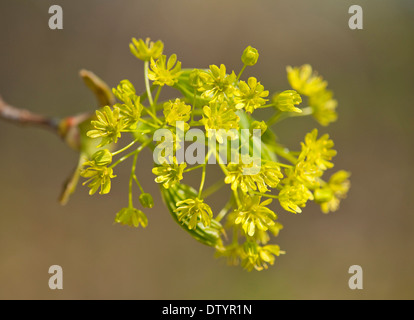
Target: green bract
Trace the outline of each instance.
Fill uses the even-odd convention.
[[[276,208],[271,208],[272,203],[279,202],[281,211],[301,213],[309,201],[315,201],[324,213],[336,211],[350,188],[349,173],[343,170],[336,172],[328,181],[324,180],[324,173],[334,166],[332,160],[336,153],[333,142],[327,133],[319,137],[317,128],[306,134],[302,143],[297,143],[293,151],[280,142],[283,137],[276,136],[273,125],[288,118],[311,116],[324,127],[337,119],[336,109],[337,103],[325,80],[308,65],[287,68],[287,77],[292,89],[272,93],[272,99],[268,102],[269,93],[255,76],[241,81],[244,69],[258,62],[258,51],[250,46],[243,51],[240,72],[228,70],[225,65],[210,65],[209,69],[196,68],[182,69],[175,53],[168,58],[162,54],[164,46],[160,40],[155,43],[134,38],[130,44],[131,52],[144,62],[145,88],[136,88],[129,80],[123,79],[112,91],[118,102],[112,101],[110,89],[95,90],[104,103],[90,124],[87,135],[93,146],[99,145],[101,149],[81,153],[81,169],[92,194],[100,190],[101,194],[109,193],[116,166],[131,160],[128,188],[128,206],[117,213],[115,222],[132,227],[147,227],[148,217],[135,205],[139,205],[146,210],[154,206],[153,197],[145,191],[149,183],[140,181],[138,174],[148,168],[138,159],[144,148],[153,151],[154,162],[152,172],[171,217],[194,239],[215,249],[217,257],[225,257],[231,265],[241,264],[246,270],[263,270],[274,264],[278,256],[284,253],[279,246],[271,243],[272,238],[278,236],[283,227],[277,220]],[[215,201],[209,197],[224,195],[220,188],[226,188],[230,195],[222,210],[213,210]],[[207,185],[211,160],[223,173],[215,183]],[[161,92],[166,84],[176,90],[177,96],[169,100],[163,99]],[[201,182],[195,188],[183,183],[183,178],[192,175]],[[121,137],[130,136],[130,140],[114,149]],[[195,162],[187,156],[200,153]],[[304,96],[307,106],[298,108]],[[196,144],[188,146],[197,138]],[[62,124],[62,133],[66,127]]]

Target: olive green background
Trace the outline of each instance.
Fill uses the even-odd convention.
[[[352,189],[338,212],[324,216],[316,205],[311,204],[298,216],[274,207],[285,227],[276,241],[287,252],[267,271],[249,273],[213,258],[213,250],[194,241],[172,220],[161,201],[151,170],[151,155],[148,151],[140,160],[137,173],[148,190],[155,195],[156,207],[147,211],[150,225],[145,229],[133,229],[113,224],[114,214],[127,203],[128,164],[118,170],[111,195],[89,197],[86,187],[80,187],[66,207],[59,206],[57,199],[62,183],[76,163],[77,155],[51,133],[34,128],[22,128],[0,121],[0,298],[75,299],[379,299],[414,299],[414,232],[413,183],[414,1],[360,1],[297,0],[270,1],[165,1],[96,1],[29,1],[1,0],[0,5],[0,94],[11,104],[45,114],[63,117],[96,108],[95,100],[78,77],[79,68],[94,70],[113,87],[124,78],[130,79],[140,91],[144,90],[142,64],[129,53],[128,44],[132,36],[164,40],[166,54],[176,53],[185,67],[203,67],[223,63],[237,72],[241,67],[240,56],[247,44],[256,47],[260,53],[259,63],[243,76],[255,75],[269,91],[288,89],[285,66],[309,63],[325,77],[339,102],[339,121],[324,129],[311,119],[289,119],[275,127],[279,138],[290,147],[298,149],[300,140],[314,127],[330,134],[336,144],[335,168],[352,171]],[[53,291],[48,288],[48,267],[54,264],[62,265],[64,274],[64,291]],[[364,30],[351,31],[348,27],[348,7],[357,3],[364,8]],[[353,291],[348,288],[348,267],[361,264],[364,272],[364,290]],[[64,30],[48,29],[48,7],[53,4],[61,4],[64,14]],[[214,208],[225,202],[225,192],[212,202]],[[219,171],[212,167],[208,175],[210,183]],[[175,97],[173,91],[165,90],[163,98]],[[199,178],[196,174],[188,182],[197,184]]]

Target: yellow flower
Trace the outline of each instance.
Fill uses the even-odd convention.
[[[220,68],[215,65],[210,65],[210,70],[204,74],[205,81],[202,87],[198,88],[199,92],[203,92],[201,97],[206,98],[211,98],[211,100],[214,100],[221,96],[226,95],[230,98],[233,94],[234,88],[234,83],[237,77],[233,71],[230,75],[226,74],[226,69],[225,65],[221,64]]]
[[[227,261],[228,265],[235,266],[239,265],[240,261],[244,256],[244,251],[243,246],[237,243],[235,243],[227,246],[222,250],[217,250],[215,256],[218,258],[223,257],[227,259]]]
[[[165,86],[163,85],[172,86],[177,82],[178,82],[178,78],[181,74],[181,63],[179,60],[177,63],[177,56],[174,54],[170,56],[167,63],[166,55],[162,55],[156,62],[151,56],[151,63],[150,65],[151,69],[148,74],[148,78],[153,81],[155,85]]]
[[[278,222],[275,222],[274,225],[268,227],[268,232],[260,229],[256,229],[254,236],[252,239],[254,239],[259,243],[263,244],[267,244],[269,242],[270,238],[269,233],[271,233],[275,237],[279,235],[280,230],[284,229],[283,228],[283,225]]]
[[[123,80],[118,84],[117,88],[113,88],[112,91],[115,96],[121,101],[126,102],[133,98],[135,95],[136,97],[136,91],[134,87],[130,81],[128,80]]]
[[[305,136],[305,141],[301,143],[302,145],[302,149],[294,169],[294,173],[290,174],[297,180],[309,186],[318,186],[320,182],[319,179],[328,168],[333,168],[333,163],[329,161],[336,155],[336,151],[332,149],[334,145],[333,141],[329,139],[329,135],[326,134],[317,139],[318,131],[315,129]]]
[[[147,38],[145,42],[141,39],[138,40],[134,38],[133,37],[132,42],[129,46],[130,46],[130,51],[139,59],[144,61],[148,61],[152,58],[154,59],[158,59],[161,55],[163,51],[164,45],[162,41],[158,40],[158,41],[154,43],[155,42],[150,41],[150,38]]]
[[[208,73],[199,69],[193,69],[189,75],[189,81],[188,81],[191,86],[197,89],[201,88],[209,79],[210,77]]]
[[[101,137],[102,141],[98,147],[101,147],[112,142],[116,143],[119,137],[121,137],[121,131],[124,127],[124,123],[120,113],[120,109],[116,106],[112,111],[109,106],[105,106],[101,111],[99,110],[96,111],[97,121],[91,121],[92,126],[96,129],[91,130],[87,132],[87,136],[91,138],[97,138]]]
[[[175,125],[177,121],[182,121],[187,122],[190,118],[191,110],[191,106],[187,105],[178,98],[173,102],[171,101],[165,103],[164,106],[164,114],[167,124],[171,125]]]
[[[302,145],[302,150],[299,156],[298,161],[310,161],[315,163],[321,170],[325,170],[333,167],[333,163],[329,161],[337,154],[336,150],[331,149],[334,145],[333,141],[329,139],[329,135],[327,134],[322,135],[319,139],[317,139],[318,131],[316,128],[309,133],[305,137],[305,141]]]
[[[107,149],[103,149],[96,152],[92,155],[90,160],[84,163],[83,166],[92,166],[90,167],[97,166],[99,167],[103,166],[107,166],[112,163],[112,156],[111,152]]]
[[[262,194],[270,190],[266,187],[276,188],[283,176],[278,165],[271,161],[262,161],[260,168],[254,168],[258,165],[253,161],[249,164],[244,164],[241,158],[239,163],[229,163],[227,167],[227,174],[225,180],[225,184],[231,184],[231,190],[237,190],[238,186],[245,193],[251,190],[255,191],[258,189]],[[252,175],[245,174],[249,170],[256,171],[256,169],[260,172]]]
[[[255,77],[250,77],[247,83],[243,81],[239,81],[239,89],[234,92],[235,97],[234,100],[236,104],[235,107],[236,109],[240,109],[244,108],[248,113],[253,113],[254,110],[265,104],[268,99],[263,99],[269,95],[269,91],[264,91],[264,86],[259,83]]]
[[[178,220],[180,221],[184,219],[189,221],[188,228],[191,229],[195,229],[199,221],[201,221],[205,227],[210,226],[213,215],[212,211],[209,205],[208,205],[202,201],[204,200],[197,198],[193,199],[188,199],[181,201],[177,202],[177,208],[175,211],[178,215]]]
[[[120,111],[120,113],[122,117],[125,128],[132,129],[136,129],[137,124],[141,117],[142,109],[143,111],[143,106],[140,102],[140,97],[138,96],[133,96],[132,98],[127,100],[124,104],[117,104],[113,107],[118,107]]]
[[[330,180],[326,185],[321,188],[315,190],[315,202],[321,205],[322,212],[327,213],[335,211],[339,208],[340,201],[346,197],[350,187],[350,180],[349,182],[350,173],[344,170],[340,170],[331,176]]]
[[[302,211],[299,207],[305,207],[307,200],[313,200],[313,195],[305,185],[300,183],[293,185],[285,185],[278,195],[281,206],[287,211],[295,213],[301,213]]]
[[[289,66],[287,68],[288,80],[292,88],[301,94],[308,96],[310,96],[320,91],[325,89],[327,85],[327,82],[323,80],[323,78],[319,76],[313,71],[311,66],[307,64],[300,67],[295,67],[293,68]]]
[[[309,160],[303,160],[298,162],[295,167],[294,172],[289,178],[292,180],[296,180],[309,186],[313,187],[318,186],[320,182],[319,179],[323,174],[323,170],[321,170],[313,161]]]
[[[145,214],[140,210],[133,208],[122,208],[117,214],[115,218],[115,222],[123,225],[132,226],[137,228],[140,224],[143,228],[146,228],[148,224],[148,220]]]
[[[275,256],[278,256],[285,253],[284,251],[281,251],[279,245],[267,245],[262,247],[255,242],[247,241],[244,245],[244,258],[242,262],[242,267],[249,271],[255,269],[261,271],[264,269],[268,269],[268,264],[273,265],[275,260]]]
[[[312,115],[321,125],[326,126],[332,122],[336,121],[338,116],[336,112],[337,102],[333,97],[332,91],[328,90],[323,90],[309,97],[309,104],[313,111]]]
[[[295,105],[299,105],[302,101],[302,100],[300,96],[296,91],[292,90],[286,90],[273,96],[273,102],[277,108],[281,111],[285,112],[289,112],[302,113],[302,110],[296,107],[295,106]]]
[[[90,189],[89,194],[92,195],[100,188],[100,194],[108,194],[111,189],[111,179],[117,177],[113,173],[113,169],[105,166],[93,166],[88,168],[81,171],[80,175],[85,178],[90,178],[82,184],[84,185],[90,182],[88,186]]]
[[[262,197],[256,195],[250,196],[246,194],[243,198],[241,206],[235,211],[235,220],[234,222],[237,226],[240,223],[245,233],[251,237],[254,236],[256,229],[266,231],[275,224],[274,220],[278,219],[276,215],[273,211],[266,207],[268,205],[272,202],[272,199],[268,199],[260,203]]]
[[[169,164],[166,162],[159,166],[153,168],[152,171],[157,177],[155,180],[155,182],[163,184],[163,187],[167,189],[183,179],[183,172],[187,165],[186,163],[178,164],[176,157],[173,157]]]
[[[216,139],[219,143],[224,143],[223,135],[223,131],[229,134],[233,139],[234,137],[233,132],[227,130],[234,129],[238,129],[239,125],[238,123],[240,119],[236,114],[233,108],[229,107],[228,103],[219,99],[213,102],[210,102],[209,106],[204,106],[203,111],[204,112],[203,117],[201,121],[204,125],[206,130],[207,136],[210,137],[213,132],[210,132],[210,130],[215,130],[214,132]]]
[[[251,135],[255,134],[254,133],[254,130],[260,130],[260,135],[262,135],[266,132],[268,128],[265,121],[253,121],[250,126],[249,130]]]

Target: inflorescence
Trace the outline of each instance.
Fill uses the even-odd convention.
[[[91,123],[93,129],[87,132],[87,137],[97,141],[98,149],[84,164],[81,174],[85,179],[91,193],[108,194],[111,189],[111,180],[115,178],[114,169],[128,159],[133,159],[129,182],[128,206],[116,213],[115,222],[125,225],[145,228],[148,224],[147,215],[136,207],[135,197],[139,200],[143,210],[152,208],[154,204],[152,196],[144,191],[144,186],[137,177],[136,168],[139,154],[146,148],[154,151],[163,141],[154,141],[154,133],[161,129],[169,131],[175,142],[179,142],[181,135],[193,128],[203,129],[207,134],[203,141],[207,147],[211,129],[216,130],[217,148],[210,149],[205,159],[215,157],[224,177],[208,188],[204,188],[208,161],[200,164],[190,164],[177,158],[174,153],[180,148],[180,144],[175,144],[172,151],[173,155],[162,162],[154,161],[153,171],[155,182],[159,184],[163,198],[173,218],[195,239],[216,249],[216,255],[227,259],[230,264],[240,264],[247,270],[263,270],[274,264],[275,257],[284,253],[278,245],[269,244],[271,236],[277,236],[283,227],[277,220],[278,216],[270,206],[272,202],[278,202],[283,209],[292,213],[300,213],[310,200],[319,204],[324,213],[337,210],[341,200],[345,198],[350,186],[349,173],[342,170],[335,173],[326,182],[323,178],[325,171],[333,167],[332,159],[336,154],[333,142],[326,133],[319,137],[317,128],[306,135],[299,151],[291,151],[276,141],[271,126],[289,117],[311,116],[323,127],[337,120],[336,103],[332,91],[327,89],[327,82],[308,65],[297,67],[287,67],[287,76],[291,89],[271,95],[254,76],[240,81],[244,68],[257,64],[259,53],[255,48],[247,47],[242,55],[243,67],[239,73],[227,70],[225,65],[212,65],[207,69],[183,69],[175,54],[168,57],[163,54],[164,44],[160,41],[155,42],[133,39],[130,48],[133,55],[144,62],[145,83],[146,87],[142,94],[138,94],[132,83],[123,79],[112,92],[119,102],[96,111],[96,117]],[[241,161],[222,163],[218,147],[235,138],[243,128],[251,131],[250,152],[256,145],[252,132],[254,128],[261,130],[260,167],[254,174],[245,174],[244,169],[257,165]],[[230,188],[231,197],[221,211],[214,213],[206,199],[224,187]],[[182,183],[183,177],[194,170],[201,170],[201,182],[197,189]],[[164,86],[172,87],[180,93],[178,98],[167,101],[160,101],[161,91]],[[261,109],[273,109],[273,115],[266,121],[259,121],[254,118]],[[131,143],[114,152],[114,145],[126,134],[132,137]],[[139,192],[136,197],[132,187],[136,184]],[[302,108],[303,98],[308,106]],[[179,129],[177,122],[185,124]]]

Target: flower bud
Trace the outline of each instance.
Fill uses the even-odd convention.
[[[255,65],[257,63],[259,55],[258,50],[250,46],[248,46],[244,51],[242,55],[241,59],[244,65],[251,66]]]
[[[143,207],[148,208],[152,208],[154,206],[154,202],[152,197],[151,194],[147,193],[142,193],[139,198],[139,200]]]

